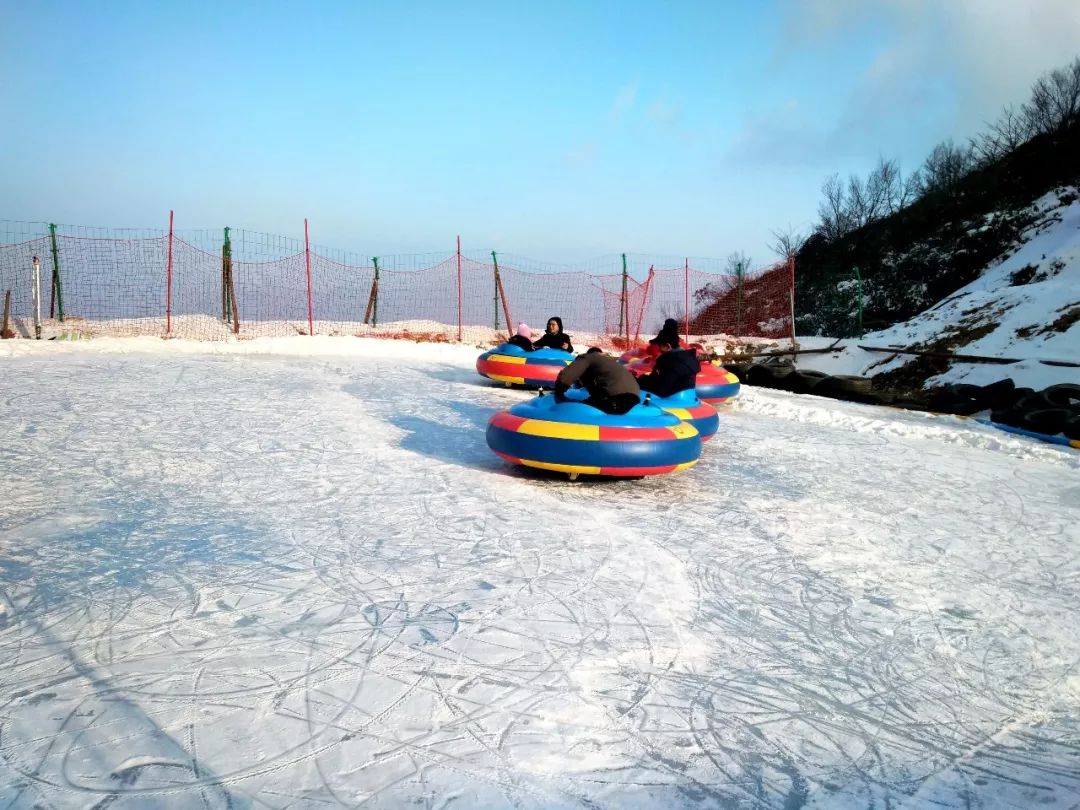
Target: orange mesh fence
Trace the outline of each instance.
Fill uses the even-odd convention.
[[[591,344],[621,347],[656,334],[665,319],[674,318],[693,337],[720,335],[771,337],[791,337],[794,269],[790,262],[738,276],[722,272],[719,260],[617,255],[574,266],[560,266],[516,256],[458,252],[368,257],[306,245],[304,241],[239,230],[116,231],[0,221],[0,295],[10,289],[13,327],[20,336],[32,337],[32,261],[39,257],[44,335],[71,330],[102,336],[152,335],[206,340],[303,334],[375,336],[492,343],[512,333],[520,321],[541,332],[549,317],[559,316],[580,347]]]

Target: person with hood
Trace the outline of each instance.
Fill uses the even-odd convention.
[[[531,339],[532,333],[526,323],[523,322],[518,325],[516,334],[507,342],[527,352],[532,352],[534,349],[533,344]]]
[[[676,320],[671,317],[665,320],[663,325],[657,336],[649,341],[650,347],[658,347],[662,344],[665,344],[676,349],[680,346],[680,342],[678,324]]]
[[[583,402],[608,414],[618,415],[625,414],[639,403],[640,388],[635,377],[613,358],[603,353],[601,349],[593,347],[564,368],[557,377],[554,391],[557,401],[563,400],[566,391],[577,382],[589,392],[589,398]]]
[[[570,336],[563,331],[563,324],[561,318],[557,316],[553,316],[548,320],[545,334],[538,340],[533,343],[534,349],[551,348],[573,353],[574,350],[570,340]]]
[[[695,352],[678,348],[677,336],[672,344],[670,336],[658,336],[660,342],[655,344],[660,352],[655,362],[652,372],[637,379],[641,390],[650,392],[661,398],[667,397],[684,390],[693,389],[696,384],[696,377],[701,368]]]

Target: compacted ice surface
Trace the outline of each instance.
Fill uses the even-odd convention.
[[[473,349],[348,339],[298,338],[215,347],[154,339],[63,345],[8,341],[0,356],[0,808],[520,807],[525,808],[1076,807],[1080,802],[1080,454],[1005,434],[971,422],[744,388],[694,469],[644,480],[575,482],[512,468],[486,449],[483,430],[490,415],[532,395],[491,385],[475,374]]]

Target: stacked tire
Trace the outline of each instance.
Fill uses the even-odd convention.
[[[1070,384],[1061,384],[1048,387],[1038,392],[1023,388],[1014,389],[1014,396],[1008,401],[998,401],[991,411],[991,420],[1000,424],[1050,436],[1063,435],[1068,439],[1080,442],[1080,385]]]
[[[1034,393],[1032,389],[1017,388],[1011,379],[1007,378],[984,386],[965,384],[950,384],[933,389],[929,392],[928,409],[933,412],[969,416],[985,410],[998,410],[1010,407],[1025,396]]]
[[[787,391],[799,394],[807,394],[869,404],[880,404],[880,398],[872,392],[872,383],[869,378],[847,375],[829,375],[822,372],[797,369],[789,363],[770,364],[762,363],[753,365],[742,371],[744,381],[750,385]],[[731,372],[739,374],[735,369],[728,367]]]

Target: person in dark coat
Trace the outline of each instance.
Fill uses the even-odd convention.
[[[665,320],[663,325],[657,336],[649,341],[650,346],[658,347],[662,344],[666,344],[676,349],[680,346],[680,342],[678,324],[676,320],[671,317]]]
[[[696,377],[701,367],[694,351],[679,349],[669,342],[661,342],[656,345],[660,351],[651,373],[637,379],[641,390],[652,393],[661,398],[670,396],[681,391],[694,388],[696,384]]]
[[[532,333],[529,327],[523,322],[518,324],[517,333],[507,342],[511,345],[517,346],[525,351],[530,352],[534,351],[533,344],[531,338]]]
[[[559,373],[554,390],[557,400],[561,400],[566,390],[576,383],[580,383],[590,394],[585,403],[609,414],[620,415],[626,413],[639,403],[640,388],[635,377],[613,358],[605,354],[598,348],[593,347],[585,354],[580,356]]]
[[[548,320],[545,334],[533,344],[534,349],[548,348],[557,349],[572,353],[574,350],[570,340],[570,336],[563,331],[563,324],[561,318],[557,316],[554,316]]]

